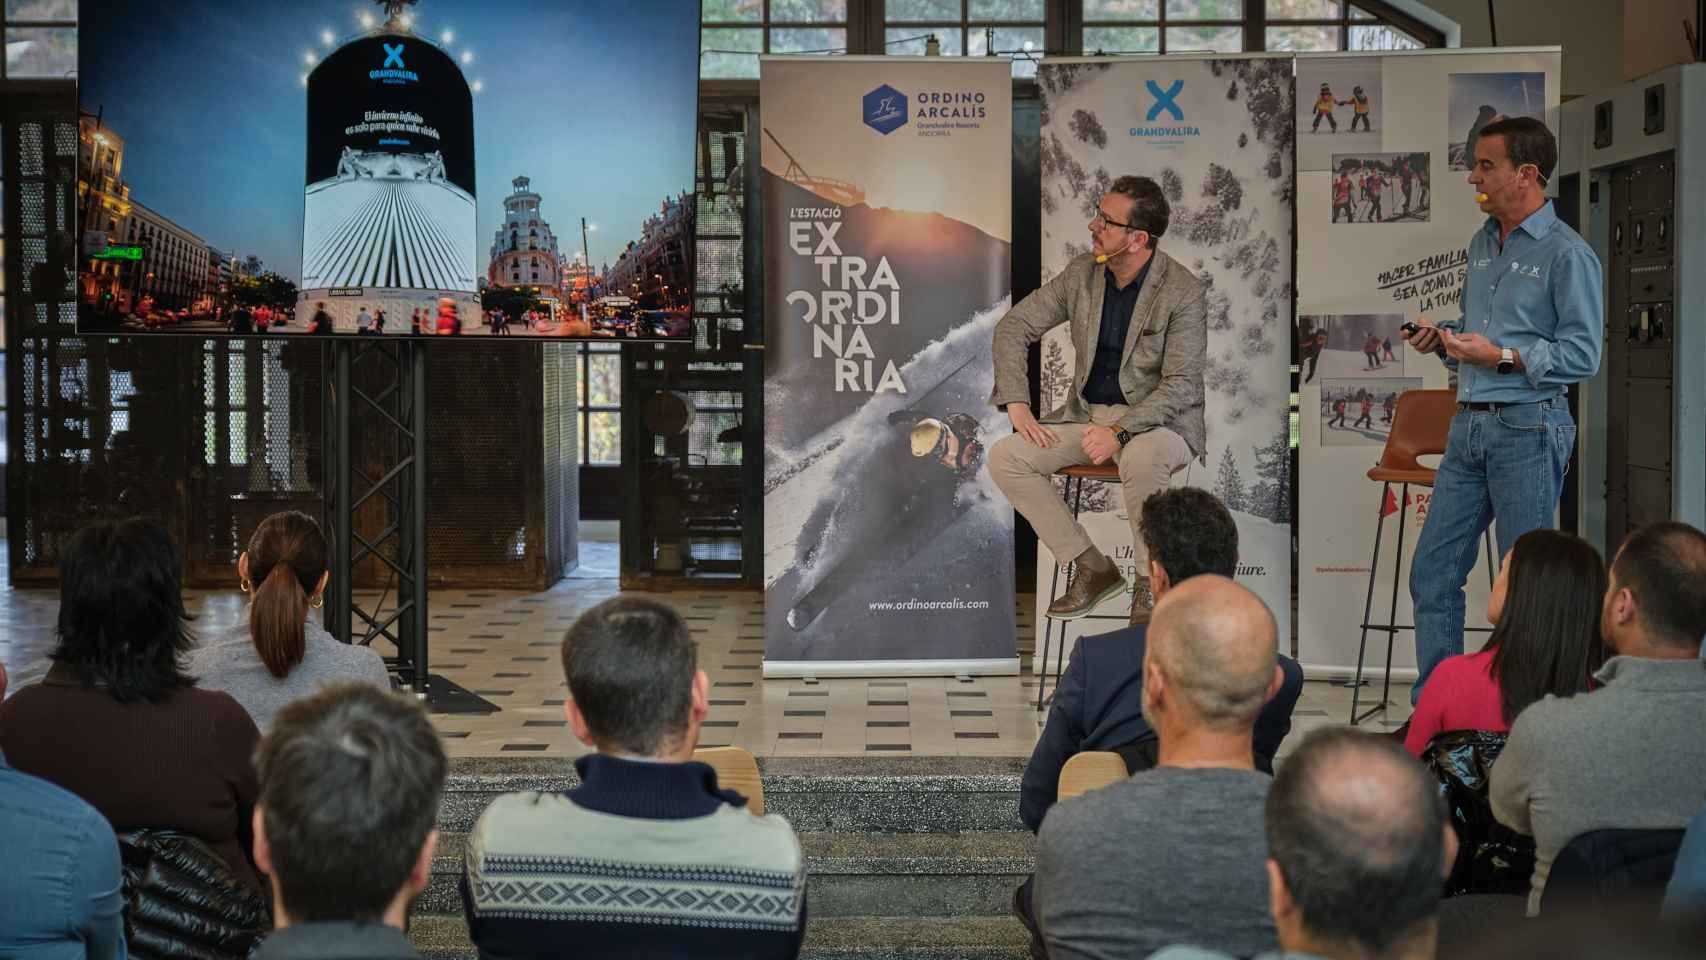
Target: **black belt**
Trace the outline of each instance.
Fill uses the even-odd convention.
[[[1459,412],[1479,412],[1496,411],[1507,408],[1526,406],[1532,404],[1549,405],[1554,402],[1552,398],[1539,401],[1504,402],[1457,402],[1456,407]]]

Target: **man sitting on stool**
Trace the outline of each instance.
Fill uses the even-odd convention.
[[[1159,186],[1147,177],[1123,176],[1113,182],[1089,225],[1093,253],[1076,257],[1059,274],[1016,305],[997,325],[993,345],[995,387],[990,402],[1006,410],[1015,432],[989,448],[990,475],[1059,561],[1073,560],[1076,570],[1065,593],[1049,606],[1048,615],[1062,620],[1082,617],[1126,586],[1115,564],[1097,550],[1054,489],[1051,477],[1065,466],[1117,462],[1127,512],[1132,523],[1136,569],[1145,570],[1147,558],[1135,530],[1143,501],[1206,448],[1203,371],[1206,364],[1206,283],[1155,247],[1170,221],[1169,205]],[[1069,324],[1077,359],[1071,391],[1063,405],[1038,419],[1030,410],[1025,348],[1060,324]],[[1137,576],[1131,621],[1145,622],[1152,606],[1145,576]]]

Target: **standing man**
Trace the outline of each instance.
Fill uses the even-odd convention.
[[[1093,252],[1074,258],[1059,274],[1019,303],[999,321],[993,338],[994,386],[991,402],[1006,411],[1015,432],[989,448],[989,471],[994,480],[1058,560],[1073,560],[1074,574],[1065,593],[1049,606],[1048,615],[1062,620],[1080,618],[1127,586],[1116,565],[1097,549],[1056,492],[1051,477],[1064,466],[1118,462],[1125,511],[1133,528],[1134,570],[1147,571],[1149,560],[1137,528],[1145,498],[1168,484],[1172,475],[1205,451],[1206,284],[1156,247],[1170,220],[1170,208],[1159,185],[1145,177],[1123,176],[1113,182],[1089,224]],[[1063,405],[1038,419],[1030,410],[1025,348],[1060,324],[1069,324],[1076,359],[1071,391]],[[1151,605],[1147,577],[1139,573],[1133,590],[1132,623],[1146,622]]]
[[[1489,123],[1479,131],[1469,181],[1488,220],[1469,242],[1460,316],[1437,326],[1420,316],[1418,330],[1401,334],[1418,351],[1438,354],[1458,375],[1458,403],[1410,575],[1419,674],[1410,697],[1415,703],[1432,669],[1446,657],[1462,653],[1465,610],[1463,587],[1474,565],[1482,532],[1496,519],[1500,556],[1525,532],[1551,525],[1577,431],[1564,399],[1567,386],[1593,376],[1600,364],[1604,309],[1601,266],[1592,249],[1558,217],[1543,191],[1558,159],[1555,136],[1538,119],[1517,117]]]

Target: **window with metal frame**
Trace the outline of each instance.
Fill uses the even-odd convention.
[[[985,56],[991,52],[1012,57],[1014,78],[1035,78],[1037,61],[1044,54],[1049,5],[1043,0],[873,0],[885,4],[883,13],[885,52],[894,55],[919,55],[927,53],[928,37],[936,38],[942,56]]]
[[[5,0],[3,9],[5,56],[0,65],[0,79],[73,79],[77,72],[77,32],[78,0]]]
[[[614,466],[620,464],[621,444],[620,412],[621,406],[621,346],[615,343],[584,341],[577,344],[579,433],[581,446],[579,463],[589,466]]]
[[[1346,50],[1369,51],[1419,49],[1427,45],[1423,41],[1361,6],[1341,0],[1266,0],[1264,35],[1265,48],[1272,51],[1335,51]]]
[[[758,56],[767,53],[847,52],[849,0],[704,0],[702,8],[700,79],[755,79],[758,75]]]

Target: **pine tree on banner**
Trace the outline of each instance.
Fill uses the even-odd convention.
[[[1280,430],[1275,433],[1271,440],[1256,450],[1256,471],[1258,479],[1250,491],[1251,512],[1275,523],[1286,524],[1290,522],[1290,469],[1291,461],[1289,413],[1280,421]]]
[[[1223,450],[1215,492],[1230,511],[1249,512],[1250,506],[1247,502],[1245,490],[1230,448]]]

